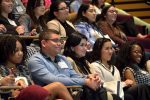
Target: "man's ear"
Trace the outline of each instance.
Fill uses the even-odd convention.
[[[46,47],[46,40],[42,40],[41,42],[41,46],[44,47]]]

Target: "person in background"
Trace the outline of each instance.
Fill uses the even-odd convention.
[[[150,86],[150,73],[149,75],[148,70],[146,64],[147,61],[145,57],[145,53],[144,48],[140,44],[135,41],[131,41],[129,42],[128,42],[121,47],[119,52],[118,53],[117,60],[117,64],[115,64],[119,67],[117,68],[120,68],[120,72],[121,72],[124,74],[122,75],[124,80],[126,79],[130,79],[133,80],[133,84],[135,85],[136,84],[146,84]]]
[[[26,57],[26,46],[25,46],[23,41],[17,36],[7,35],[2,35],[0,39],[0,76],[0,82],[1,86],[7,86],[5,85],[12,86],[17,86],[15,85],[22,87],[20,90],[17,90],[11,93],[15,97],[21,98],[21,95],[24,95],[28,94],[26,90],[28,90],[28,88],[31,88],[33,87],[32,85],[36,85],[33,82],[30,76],[30,74],[27,66],[24,65],[24,60]],[[58,82],[53,82],[55,83],[48,84],[42,87],[41,87],[43,91],[47,91],[50,96],[49,96],[51,99],[56,98],[58,98],[66,100],[72,100],[72,98],[67,90],[67,88],[62,84]],[[34,98],[37,93],[41,93],[40,91],[34,90],[32,91],[36,91],[38,92],[33,92],[31,97],[27,97],[25,98],[29,98],[32,100],[36,100],[34,99],[30,98],[33,96],[33,98]],[[23,100],[21,99],[16,99],[19,100]],[[29,86],[31,85],[31,87]]]
[[[75,24],[76,29],[82,34],[86,36],[88,40],[88,45],[87,45],[89,50],[91,49],[95,42],[97,38],[103,38],[105,37],[110,38],[107,34],[103,33],[97,26],[95,22],[96,20],[96,15],[95,10],[93,5],[89,4],[82,4],[79,9],[77,16],[77,18]],[[113,44],[116,44],[113,42],[112,40]]]
[[[8,34],[19,35],[23,35],[24,33],[24,27],[22,25],[18,25],[20,24],[16,21],[12,19],[12,11],[14,6],[12,0],[0,0],[0,24],[2,24],[6,27],[7,31]]]
[[[108,34],[113,41],[120,46],[122,44],[126,42],[127,41],[127,37],[126,36],[124,32],[123,34],[123,32],[120,28],[116,21],[117,16],[117,12],[114,6],[108,5],[110,6],[105,6],[102,10],[101,14],[97,16],[97,22],[96,22],[98,27],[100,28],[103,33]]]
[[[67,19],[69,12],[69,8],[66,4],[64,0],[57,0],[53,2],[52,3],[50,7],[50,12],[48,14],[47,25],[48,29],[53,29],[59,32],[60,32],[61,36],[61,37],[65,37],[70,35],[72,33],[76,31],[75,28],[71,22],[67,21]]]
[[[27,6],[26,9],[26,14],[22,15],[19,19],[19,23],[25,27],[25,31],[26,35],[36,35],[38,34],[46,28],[46,24],[43,18],[43,16],[45,13],[45,8],[44,4],[45,4],[44,0],[28,0]]]

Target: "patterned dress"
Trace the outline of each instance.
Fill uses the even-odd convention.
[[[127,69],[129,69],[133,74],[137,84],[146,84],[150,86],[150,74],[147,72],[141,69],[138,65],[134,64],[133,63],[132,67],[133,68],[129,67],[124,68],[123,72],[123,76],[124,78],[124,74]]]

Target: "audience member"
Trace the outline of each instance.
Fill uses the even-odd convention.
[[[123,74],[123,79],[129,79],[133,80],[134,84],[145,84],[150,85],[150,73],[149,75],[148,70],[146,66],[146,61],[144,49],[140,44],[134,41],[130,41],[132,42],[128,42],[121,47],[119,52],[118,54],[117,65],[119,69],[120,67],[120,70]]]
[[[117,12],[114,6],[108,5],[110,6],[106,6],[103,8],[100,16],[96,16],[98,17],[97,19],[97,23],[98,27],[102,30],[103,33],[108,34],[113,41],[117,44],[120,45],[126,42],[127,41],[127,37],[126,36],[123,32],[119,27],[119,26],[116,21],[117,16]]]
[[[13,7],[13,3],[12,0],[0,0],[0,24],[2,24],[6,27],[8,35],[9,34],[21,35],[24,34],[24,27],[23,26],[19,26],[19,23],[16,21],[12,19],[12,12],[14,5]]]
[[[65,37],[70,35],[72,33],[76,31],[73,25],[73,24],[66,20],[68,16],[69,12],[69,9],[66,4],[63,0],[57,0],[53,2],[52,3],[50,7],[50,12],[48,14],[48,20],[47,25],[48,29],[53,29],[59,32],[60,32],[61,36],[61,37]]]
[[[72,33],[68,38],[66,41],[64,49],[64,53],[63,53],[67,58],[68,61],[70,61],[73,68],[77,73],[86,75],[91,74],[90,69],[90,63],[86,60],[85,56],[87,51],[87,40],[86,36],[85,36],[78,32],[74,32],[76,33]]]
[[[7,35],[5,36],[1,36],[0,41],[0,65],[0,71],[1,81],[0,79],[1,85],[8,85],[10,86],[17,85],[22,87],[21,93],[20,94],[20,90],[17,90],[12,93],[13,95],[13,96],[17,97],[18,95],[18,99],[16,100],[21,100],[23,99],[19,99],[22,95],[26,95],[27,94],[27,90],[32,87],[32,86],[30,87],[29,85],[34,85],[33,81],[31,79],[30,74],[28,69],[24,64],[23,66],[23,62],[26,56],[26,50],[25,46],[23,42],[20,38],[16,36]],[[47,85],[43,87],[44,91],[48,91],[50,95],[51,98],[55,98],[57,97],[61,99],[68,100],[72,100],[71,96],[70,95],[65,86],[60,83],[56,82]],[[29,95],[35,96],[36,94],[41,92],[36,90],[37,91],[35,94],[33,93]],[[28,98],[30,97],[25,97]],[[36,99],[31,99],[34,100]],[[28,87],[27,89],[26,88],[27,87]],[[34,89],[33,91],[35,91]],[[24,89],[25,88],[25,91]]]
[[[75,28],[76,26],[76,28],[79,32],[87,37],[89,43],[88,44],[88,49],[92,49],[91,48],[94,44],[97,38],[99,38],[108,37],[109,39],[109,36],[104,34],[105,33],[102,33],[100,29],[96,26],[95,22],[96,18],[96,15],[95,10],[93,5],[89,4],[83,4],[80,6],[77,16]]]
[[[44,2],[45,4],[44,0],[28,0],[27,6],[26,9],[26,14],[22,15],[19,19],[19,23],[25,27],[25,31],[26,35],[36,35],[40,33],[42,31],[43,31],[46,26],[46,23],[44,23],[43,15],[45,14],[45,9]]]

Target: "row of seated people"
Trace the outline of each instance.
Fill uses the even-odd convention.
[[[51,11],[49,13],[48,11],[45,17],[48,17],[48,21],[44,21],[47,19],[43,18],[43,16],[45,13],[45,5],[44,7],[45,1],[43,0],[41,4],[40,0],[37,2],[30,0],[29,0],[26,9],[26,14],[22,15],[16,23],[13,20],[12,21],[10,16],[12,12],[12,7],[10,7],[9,11],[5,11],[6,8],[1,7],[2,10],[3,8],[1,15],[1,19],[0,23],[4,25],[6,28],[3,32],[5,33],[7,28],[7,30],[8,32],[6,33],[15,34],[35,35],[41,31],[48,27],[48,28],[50,27],[47,23],[47,22],[56,18],[60,20],[61,24],[63,24],[64,24],[63,27],[67,26],[69,26],[62,22],[67,20],[66,19],[68,15],[68,8],[66,9],[61,9],[57,11],[58,7],[57,6],[57,1],[55,4],[54,2],[51,8],[50,7]],[[142,36],[140,33],[140,35],[133,29],[134,31],[132,32],[131,30],[131,33],[129,28],[126,28],[128,32],[126,32],[127,36],[129,34],[131,34],[131,36],[138,36],[142,38],[144,38],[147,36]],[[8,5],[13,6],[13,2],[9,1],[8,3],[4,0],[4,4],[7,6]],[[64,17],[65,18],[60,18],[58,17],[63,17],[61,14],[61,12],[66,13]],[[59,14],[54,14],[54,12],[59,12]],[[53,5],[56,4],[56,5],[54,8]],[[82,18],[78,18],[79,21]],[[108,33],[104,31],[103,33],[107,34],[105,33]],[[19,27],[13,27],[13,26],[17,26]],[[18,26],[20,23],[21,26]],[[57,24],[57,28],[58,30],[58,26]],[[60,29],[61,27],[61,25],[60,24]],[[94,16],[93,19],[95,19]],[[95,10],[95,5],[94,8]],[[78,16],[81,17],[83,16]],[[62,30],[65,31],[62,29],[60,30]],[[70,31],[71,32],[74,30]],[[61,33],[64,34],[66,33]],[[127,24],[126,26],[128,26]],[[71,29],[70,27],[69,29]],[[66,30],[68,30],[67,28]],[[2,3],[3,5],[3,2]],[[65,6],[66,8],[66,5]],[[96,13],[97,15],[97,12]],[[10,20],[7,20],[8,19]],[[90,20],[89,21],[90,23]],[[133,35],[134,34],[136,35]]]
[[[107,82],[114,81],[120,81],[120,75],[118,70],[112,63],[108,63],[112,57],[113,51],[112,44],[110,39],[103,38],[99,38],[94,45],[92,54],[94,54],[92,60],[94,61],[91,65],[87,63],[85,56],[87,49],[87,38],[83,35],[79,33],[74,33],[70,35],[66,42],[64,49],[64,53],[67,57],[67,59],[63,56],[59,54],[61,50],[63,41],[61,41],[59,32],[53,30],[49,30],[41,33],[39,38],[40,42],[41,51],[33,55],[29,60],[28,64],[29,70],[24,66],[19,66],[15,65],[22,61],[25,56],[26,52],[24,52],[24,46],[20,40],[20,39],[13,36],[6,36],[2,37],[0,41],[1,50],[1,72],[2,76],[7,76],[14,74],[14,76],[22,76],[26,77],[29,81],[31,80],[28,71],[30,70],[33,81],[38,85],[45,86],[53,82],[60,82],[67,86],[79,85],[78,86],[86,85],[91,88],[95,92],[91,92],[94,96],[91,100],[97,97],[93,94],[98,94],[101,100],[107,100],[107,96],[108,94],[106,91],[111,91],[111,88],[107,87]],[[122,95],[118,95],[122,98],[129,100],[136,100],[140,99],[149,100],[149,85],[148,81],[150,77],[146,77],[142,75],[145,79],[144,81],[140,80],[138,82],[135,75],[135,80],[127,77],[125,78],[128,79],[121,84],[129,88],[124,92],[124,96]],[[141,56],[143,51],[137,51],[140,49],[133,51],[136,52],[141,53],[141,55],[137,54],[137,55],[132,54],[137,58],[137,64],[141,57],[145,56]],[[139,68],[137,71],[136,67],[135,69],[131,69],[135,72],[134,73],[141,72],[140,70],[145,72],[143,68]],[[89,100],[89,94],[85,94],[81,100]],[[23,86],[24,88],[26,87],[24,82],[20,80],[17,84]],[[68,98],[63,100],[71,100],[70,96],[66,92]],[[103,87],[100,87],[100,84],[107,88],[104,93]],[[118,100],[113,94],[112,97],[114,100]],[[10,46],[11,48],[13,43],[13,49],[11,53],[10,51]],[[137,85],[141,83],[140,82],[148,85]],[[51,94],[52,90],[48,88],[44,88],[49,90]],[[62,94],[60,98],[64,97],[65,94]],[[7,57],[8,51],[10,54]],[[136,50],[137,49],[137,45],[135,45]],[[103,67],[100,70],[99,67]],[[140,95],[142,91],[143,95]],[[23,100],[22,98],[17,100]],[[56,88],[56,92],[58,91]],[[133,76],[133,73],[129,73],[132,74]],[[114,94],[116,93],[111,93]]]

